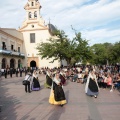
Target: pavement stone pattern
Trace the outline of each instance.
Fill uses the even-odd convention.
[[[22,80],[24,79],[24,75],[23,77],[17,77],[13,76],[12,78],[8,77],[6,80],[3,75],[1,80],[0,78],[0,103],[1,109],[0,116],[0,120],[120,120],[120,94],[116,89],[112,92],[110,92],[108,88],[107,90],[100,89],[100,92],[98,98],[91,97],[86,95],[84,91],[85,87],[85,84],[82,84],[74,82],[67,81],[67,84],[63,87],[66,96],[67,102],[67,104],[62,107],[49,104],[48,102],[50,93],[50,89],[44,88],[44,84],[46,80],[44,75],[40,75],[39,77],[39,81],[41,86],[41,90],[39,91],[33,91],[30,93],[26,93],[22,84]]]

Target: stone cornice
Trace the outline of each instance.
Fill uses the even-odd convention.
[[[29,7],[23,8],[26,10],[38,9],[42,8],[40,7],[42,6],[39,6],[35,7]]]
[[[25,25],[18,30],[20,31],[24,31],[24,27],[25,28],[29,25],[27,24],[32,24],[37,23],[38,25],[39,26],[43,28],[30,29],[33,30],[37,30],[35,29],[43,30],[41,29],[45,30],[49,28],[45,26],[44,26],[39,23],[39,21],[33,21],[31,22],[27,22],[26,25]],[[26,30],[25,29],[25,31],[26,31]]]
[[[21,32],[25,32],[28,31],[26,32],[31,31],[44,30],[48,30],[48,28],[40,28],[38,29],[32,29],[22,30],[18,30]]]
[[[36,9],[40,9],[42,7],[39,2],[35,2],[35,6],[30,6],[28,2],[24,7],[25,10]],[[34,0],[31,0],[32,3]],[[29,2],[30,2],[30,1],[29,0]]]
[[[7,33],[1,30],[0,29],[0,33],[4,34],[8,37],[10,37],[16,40],[17,41],[18,39],[21,43],[22,42],[24,41],[20,39]]]

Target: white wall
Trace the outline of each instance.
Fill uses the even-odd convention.
[[[40,30],[36,31],[29,31],[23,32],[24,40],[25,45],[26,53],[27,56],[25,57],[32,57],[32,54],[34,54],[34,57],[38,57],[39,59],[39,64],[38,62],[39,66],[37,67],[50,67],[51,68],[60,66],[60,62],[59,64],[58,60],[53,63],[49,63],[53,60],[51,59],[47,60],[45,59],[41,59],[41,57],[37,55],[38,53],[38,51],[36,49],[37,43],[43,42],[47,42],[47,38],[48,39],[51,37],[48,31],[49,30]],[[35,43],[30,43],[30,33],[35,33]]]

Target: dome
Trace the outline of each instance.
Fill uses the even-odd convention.
[[[57,29],[53,24],[48,24],[50,34],[52,34],[53,36],[54,31],[58,30]]]

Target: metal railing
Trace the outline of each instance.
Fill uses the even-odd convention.
[[[25,54],[20,52],[8,50],[4,50],[0,49],[0,54],[2,54],[13,55],[18,56],[25,57]]]

